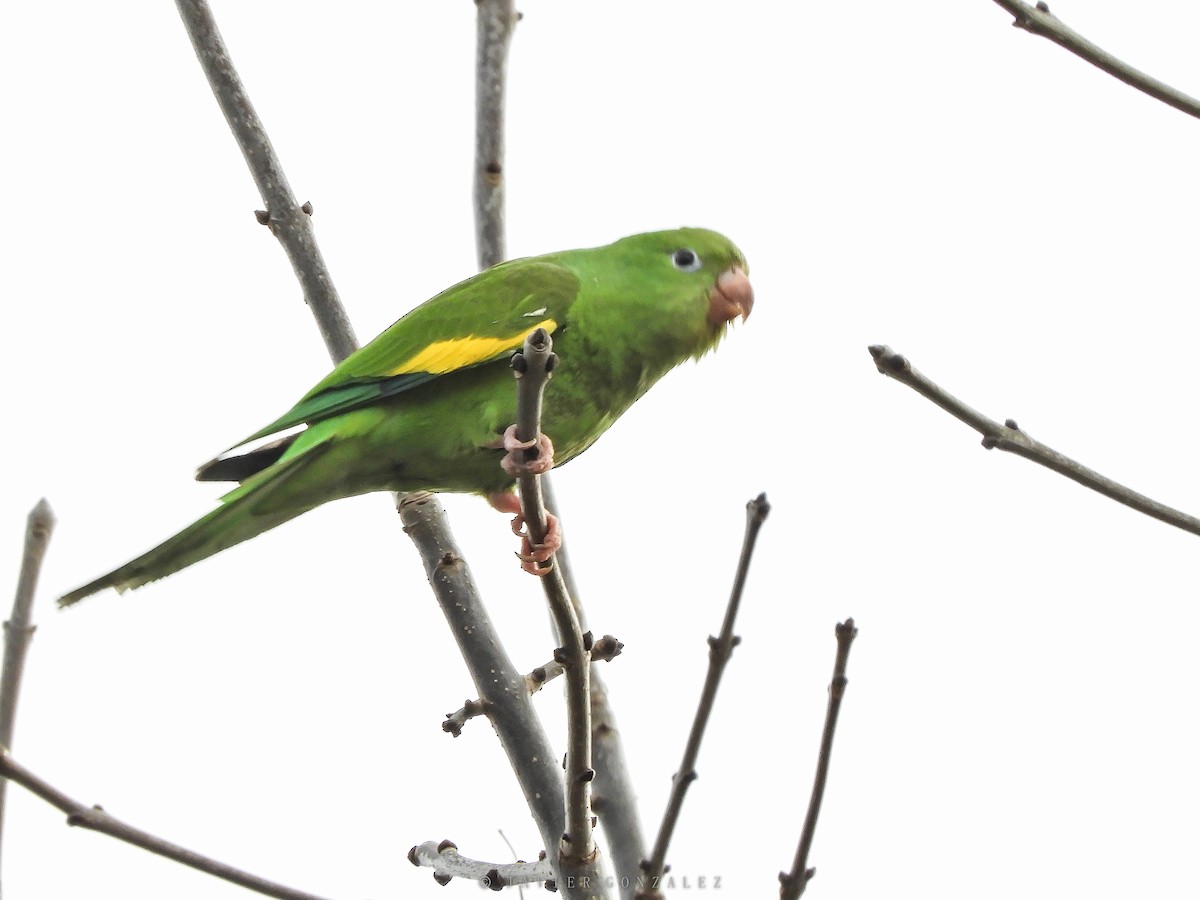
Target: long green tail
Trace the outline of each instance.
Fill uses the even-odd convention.
[[[122,593],[167,576],[286,522],[312,508],[302,503],[270,503],[280,489],[309,467],[312,462],[323,455],[329,444],[325,443],[309,448],[306,452],[263,469],[222,498],[220,506],[153,549],[109,573],[60,597],[57,602],[62,607],[69,606],[90,595],[111,587]]]

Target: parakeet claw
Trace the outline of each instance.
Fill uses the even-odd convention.
[[[509,426],[504,433],[502,447],[509,453],[501,460],[501,466],[507,474],[514,478],[528,474],[542,475],[551,470],[554,464],[554,452],[552,443],[545,434],[539,434],[535,440],[522,441],[517,438],[515,424]],[[525,459],[525,451],[537,447],[538,455],[532,459]]]
[[[541,544],[533,545],[525,528],[525,522],[517,495],[511,491],[504,491],[488,495],[488,502],[498,511],[515,514],[510,524],[514,533],[522,538],[522,548],[516,554],[522,561],[522,569],[540,577],[547,574],[552,567],[541,568],[539,564],[546,562],[562,545],[561,531],[557,517],[546,511],[546,534]]]
[[[546,516],[546,533],[541,543],[533,545],[526,529],[523,516],[518,513],[512,520],[512,531],[522,538],[522,548],[516,555],[522,562],[522,569],[541,578],[551,570],[550,566],[542,567],[540,563],[545,563],[562,545],[561,533],[557,517],[547,511]]]

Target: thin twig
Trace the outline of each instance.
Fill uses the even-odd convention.
[[[716,695],[725,667],[740,639],[732,633],[758,534],[771,508],[764,493],[746,504],[746,527],[736,575],[719,637],[709,637],[709,669],[679,770],[674,775],[671,791],[651,856],[642,862],[641,869],[647,886],[635,896],[648,899],[660,897],[657,884],[664,872],[666,854],[681,811],[687,789],[697,777],[695,766],[702,740],[715,703]]]
[[[67,815],[67,824],[102,833],[190,867],[264,895],[282,900],[322,900],[315,895],[280,885],[173,844],[118,820],[98,806],[89,807],[69,797],[17,763],[7,751],[0,747],[0,775],[20,785]]]
[[[596,773],[592,786],[592,808],[602,824],[621,896],[625,900],[631,900],[635,892],[640,863],[646,856],[645,842],[631,775],[626,762],[620,733],[605,684],[593,648],[593,664],[590,675],[593,767]],[[561,510],[554,493],[551,472],[540,478],[546,509],[558,517],[563,543],[555,554],[555,567],[559,570],[573,603],[580,627],[586,634],[589,630],[585,611],[573,573]]]
[[[304,298],[316,320],[331,357],[336,364],[351,354],[358,346],[350,321],[341,303],[317,243],[311,221],[311,205],[297,203],[281,164],[236,70],[207,3],[203,0],[176,0],[176,4],[203,70],[267,207],[267,215],[259,217],[280,242],[301,285]]]
[[[356,348],[358,344],[323,263],[305,213],[297,221],[292,215],[295,205],[280,164],[232,64],[207,4],[201,0],[177,0],[181,15],[218,102],[253,175],[271,209],[270,220],[304,286],[305,295],[332,358],[338,363]],[[445,512],[438,502],[423,502],[428,495],[415,495],[411,498],[398,497],[405,529],[420,552],[438,600],[462,648],[469,645],[468,667],[479,686],[481,676],[490,683],[490,672],[504,673],[504,683],[519,685],[522,677],[502,650],[502,644],[479,599],[478,592],[457,550]],[[553,847],[563,831],[561,774],[552,761],[553,752],[525,694],[525,711],[518,702],[506,714],[501,740],[546,846]],[[447,552],[457,564],[443,566],[440,561]]]
[[[568,742],[565,767],[566,793],[566,828],[560,844],[560,857],[565,871],[581,874],[596,865],[598,857],[594,840],[590,798],[590,784],[595,774],[591,760],[590,653],[590,635],[586,640],[559,569],[551,556],[548,570],[541,576],[548,604],[561,644],[555,656],[565,669],[568,722]],[[520,355],[521,363],[513,365],[517,383],[517,439],[530,442],[540,435],[542,395],[554,365],[551,337],[545,329],[538,328],[527,337]],[[523,515],[531,544],[537,545],[544,541],[547,527],[539,475],[523,474],[518,479]]]
[[[1200,101],[1128,65],[1071,29],[1050,12],[1049,6],[1043,1],[1032,6],[1022,0],[993,0],[1014,17],[1013,26],[1048,39],[1123,82],[1174,108],[1195,117],[1200,117]]]
[[[833,740],[841,704],[848,681],[845,672],[851,645],[858,632],[853,619],[849,618],[835,627],[837,649],[817,767],[806,815],[792,870],[779,875],[781,900],[797,900],[803,893],[809,880],[815,875],[815,868],[807,868],[807,862],[824,794],[832,752]]]
[[[552,351],[552,340],[547,329],[537,328],[525,340],[521,352],[513,357],[512,364],[517,385],[517,420],[516,424],[518,441],[534,441],[540,434],[543,393],[557,360]],[[547,515],[539,476],[527,475],[518,480],[522,502],[522,514],[529,533],[530,543],[536,546],[544,541],[547,531]],[[537,458],[538,448],[531,445],[525,452],[527,459]],[[552,557],[541,567],[549,570],[556,568]]]
[[[11,748],[17,707],[26,653],[36,628],[32,623],[31,610],[41,569],[56,520],[48,501],[41,499],[27,516],[23,555],[10,618],[4,625],[5,637],[4,660],[0,675],[0,747]],[[4,786],[0,782],[0,796]]]
[[[460,736],[463,727],[470,719],[491,713],[491,708],[487,702],[479,699],[468,699],[458,710],[446,715],[446,719],[442,724],[442,729],[455,737]],[[536,668],[524,677],[528,691],[531,696],[541,690],[546,684],[564,674],[565,670],[563,664],[556,659]],[[590,650],[589,657],[592,663],[610,661],[621,653],[624,645],[611,635],[605,635],[593,643]]]
[[[42,498],[28,514],[24,542],[23,557],[10,618],[4,625],[5,634],[3,666],[0,670],[0,748],[11,749],[14,735],[15,719],[26,654],[36,627],[32,623],[31,610],[42,565],[56,521],[55,516],[47,500]],[[2,839],[5,819],[6,781],[0,779],[0,842]]]
[[[514,0],[476,0],[477,10],[476,78],[476,145],[474,198],[477,252],[480,270],[489,268],[506,259],[504,215],[504,114],[507,58],[509,45],[518,16],[514,7]]]
[[[544,855],[536,862],[519,861],[515,863],[501,864],[472,859],[459,854],[457,846],[450,840],[438,842],[429,841],[411,848],[408,854],[409,861],[415,866],[433,868],[434,879],[443,887],[456,877],[474,881],[494,891],[499,891],[508,886],[553,881],[554,874],[553,868]]]
[[[590,675],[593,767],[596,773],[592,786],[592,808],[602,825],[621,897],[625,900],[632,900],[637,888],[640,862],[646,857],[646,845],[636,801],[636,794],[623,750],[623,744],[609,696],[593,650],[593,664]],[[561,575],[574,605],[580,627],[585,633],[589,630],[585,611],[573,574],[561,509],[555,495],[551,472],[540,478],[546,509],[558,517],[563,543],[555,554],[555,565]]]
[[[982,445],[987,449],[1000,449],[1030,460],[1071,479],[1101,494],[1147,515],[1196,535],[1200,535],[1200,520],[1149,498],[1086,467],[1034,439],[1019,429],[1015,420],[1007,419],[1003,425],[983,415],[944,390],[915,369],[905,357],[885,345],[872,345],[869,350],[880,372],[910,387],[983,435]]]

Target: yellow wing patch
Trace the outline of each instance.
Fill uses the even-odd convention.
[[[433,374],[442,374],[477,364],[494,358],[507,351],[519,349],[529,334],[538,328],[544,328],[552,334],[558,326],[553,319],[546,319],[513,336],[500,338],[471,336],[432,343],[387,374],[396,375],[426,372]]]

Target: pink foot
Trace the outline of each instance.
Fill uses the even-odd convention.
[[[554,464],[554,454],[552,442],[545,434],[539,434],[536,439],[529,441],[519,441],[516,435],[516,424],[508,427],[504,433],[502,447],[509,453],[501,460],[501,466],[507,474],[514,478],[528,474],[540,475],[550,471]],[[532,459],[526,459],[525,451],[537,447],[538,455]]]
[[[547,512],[547,532],[542,543],[534,545],[524,527],[525,523],[521,510],[519,498],[514,492],[506,491],[490,494],[487,499],[492,506],[499,511],[515,515],[511,523],[512,531],[523,539],[521,551],[516,554],[522,561],[522,568],[526,571],[542,577],[549,572],[551,567],[541,568],[539,564],[546,562],[562,545],[561,531],[557,517]]]
[[[522,562],[522,568],[531,574],[543,577],[551,570],[553,566],[543,566],[562,545],[561,531],[557,517],[550,513],[546,513],[546,533],[541,543],[533,544],[526,529],[523,516],[518,512],[511,522],[512,531],[522,538],[521,551],[516,554]]]

